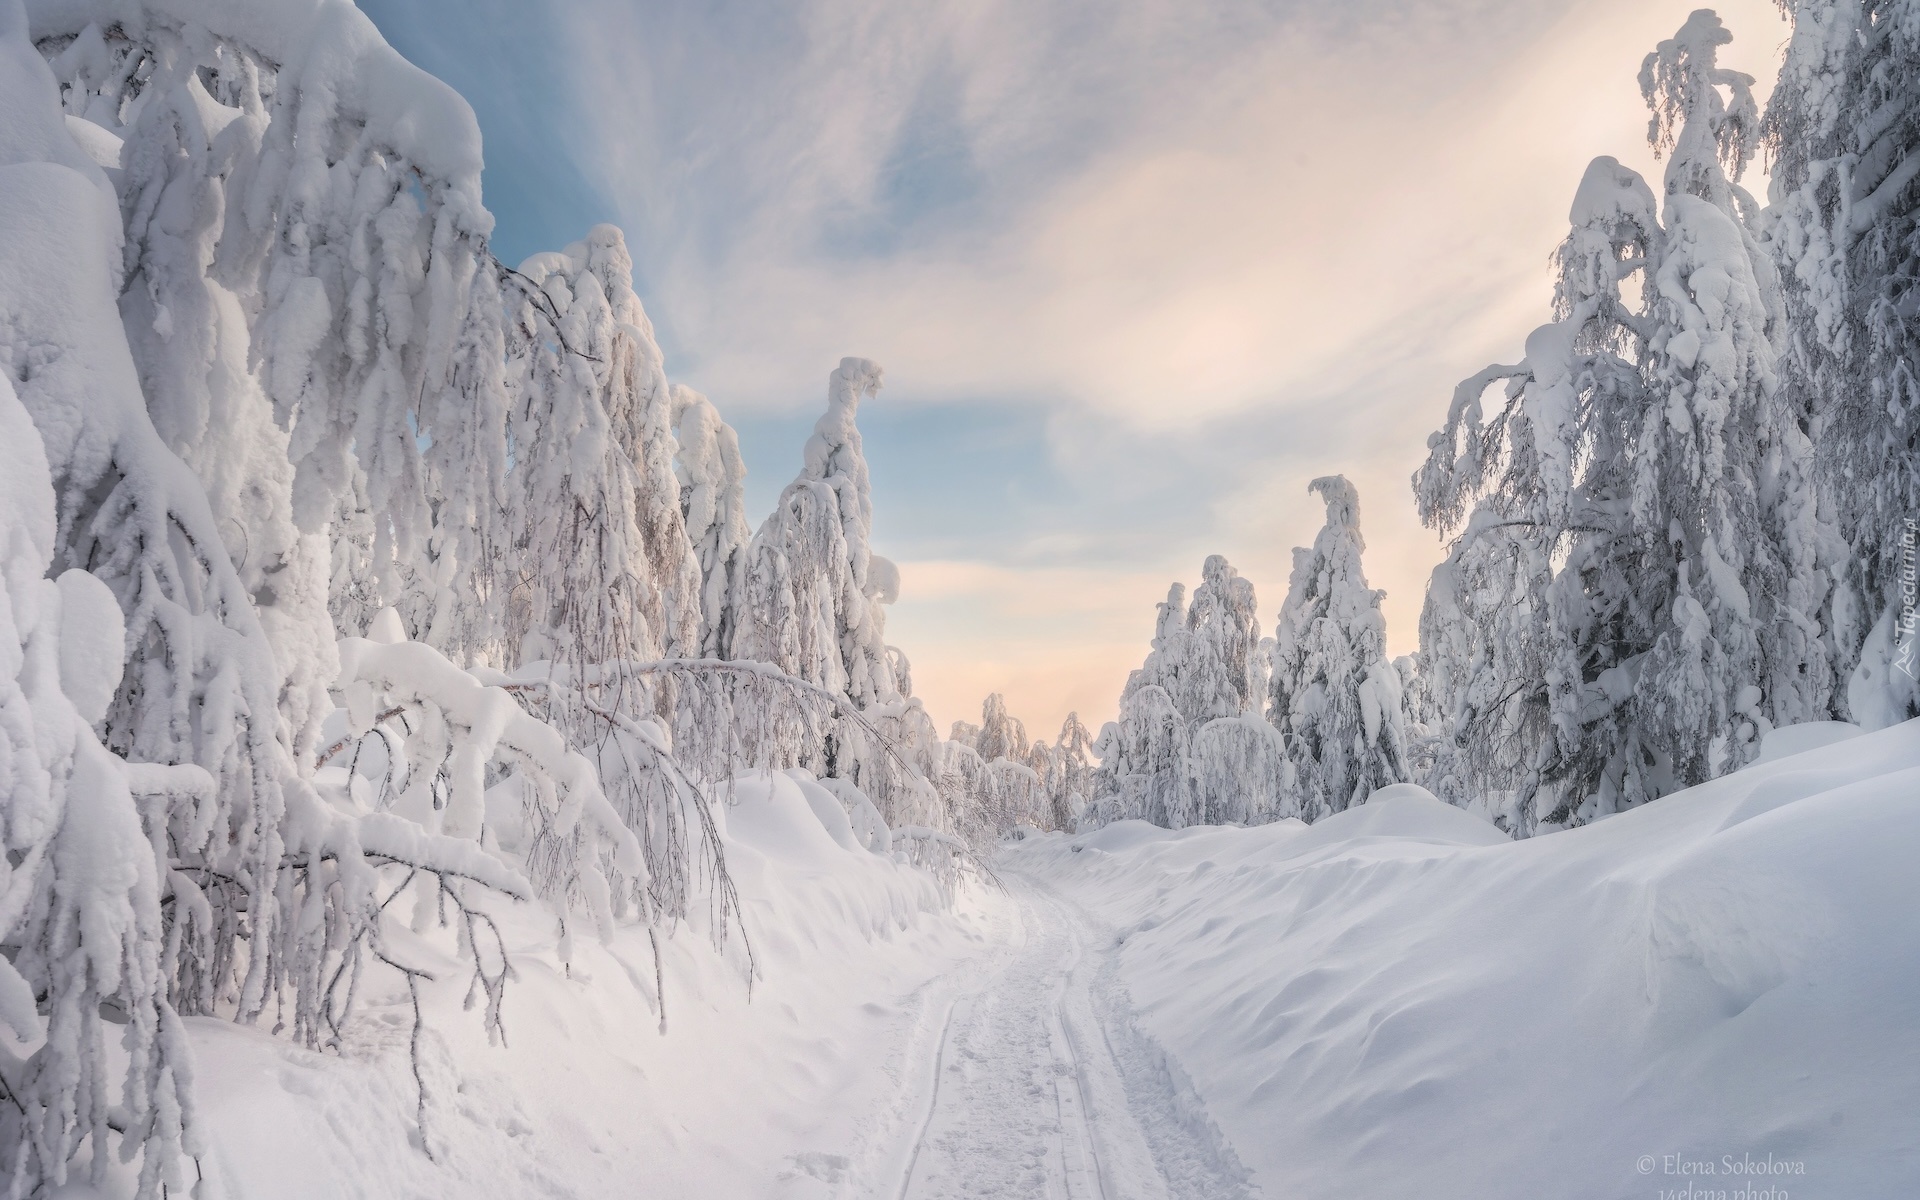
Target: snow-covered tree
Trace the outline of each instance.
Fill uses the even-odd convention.
[[[1369,588],[1364,576],[1357,490],[1342,476],[1313,479],[1308,489],[1324,497],[1328,518],[1311,549],[1296,548],[1288,592],[1276,625],[1268,719],[1284,735],[1295,776],[1298,813],[1309,821],[1362,802],[1376,788],[1407,779],[1403,697],[1398,673],[1385,654],[1384,592]]]
[[[1289,773],[1277,737],[1259,721],[1266,667],[1259,634],[1254,590],[1221,555],[1207,558],[1189,607],[1184,586],[1175,582],[1157,612],[1152,650],[1140,669],[1129,675],[1118,720],[1104,728],[1094,748],[1102,761],[1089,777],[1085,822],[1093,825],[1132,817],[1175,828],[1198,823],[1256,823],[1282,816]]]
[[[1186,616],[1186,644],[1189,648],[1177,700],[1191,722],[1259,712],[1265,699],[1256,686],[1256,653],[1260,638],[1256,611],[1257,602],[1251,582],[1239,576],[1223,556],[1211,555],[1203,563],[1202,581],[1195,589]]]
[[[1105,725],[1093,746],[1100,765],[1092,772],[1092,797],[1080,824],[1095,828],[1118,820],[1139,819],[1170,828],[1181,828],[1189,823],[1189,786],[1187,774],[1188,725],[1165,688],[1155,684],[1146,684],[1123,692],[1118,719]]]
[[[631,288],[631,262],[619,230],[603,224],[569,250],[533,256],[514,275],[509,373],[515,389],[510,432],[514,460],[509,482],[512,553],[508,560],[509,648],[516,658],[562,660],[579,665],[698,651],[697,569],[687,545],[669,459],[670,396],[645,317]]]
[[[183,1156],[203,1152],[195,1129],[191,1052],[168,994],[161,901],[164,849],[150,842],[130,780],[137,777],[147,791],[172,787],[209,794],[213,781],[196,766],[131,767],[100,744],[91,726],[105,715],[122,674],[122,614],[111,590],[83,569],[45,577],[56,552],[56,506],[49,464],[34,426],[6,377],[0,375],[0,851],[0,1024],[33,1050],[23,1058],[0,1052],[0,1084],[9,1102],[0,1110],[0,1174],[12,1194],[63,1185],[83,1144],[93,1145],[90,1182],[103,1183],[116,1139],[126,1158],[141,1158],[136,1194],[144,1200],[191,1183]],[[108,1046],[109,1025],[116,1023],[112,1039],[127,1057],[120,1068]],[[0,168],[0,188],[12,182]]]
[[[1704,9],[1648,57],[1640,82],[1655,115],[1654,149],[1667,149],[1665,238],[1649,279],[1654,321],[1646,366],[1658,414],[1645,417],[1636,448],[1633,509],[1641,521],[1658,514],[1677,557],[1673,625],[1659,633],[1642,676],[1641,695],[1654,717],[1652,743],[1689,783],[1750,759],[1769,726],[1826,718],[1832,693],[1831,655],[1819,637],[1831,533],[1820,520],[1812,476],[1812,445],[1775,372],[1786,319],[1777,272],[1750,228],[1759,208],[1734,182],[1757,145],[1758,121],[1747,76],[1718,67],[1715,54],[1732,36]]]
[[[1787,6],[1795,27],[1763,127],[1772,158],[1772,246],[1781,267],[1791,333],[1780,365],[1786,391],[1818,450],[1818,464],[1847,553],[1828,571],[1836,577],[1828,620],[1837,679],[1835,707],[1854,721],[1876,728],[1920,713],[1912,611],[1915,514],[1920,511],[1920,245],[1920,16],[1908,0],[1804,0]]]
[[[1558,256],[1555,321],[1530,334],[1521,364],[1491,367],[1463,383],[1414,483],[1423,521],[1458,537],[1429,589],[1420,666],[1464,763],[1437,763],[1447,786],[1501,796],[1496,815],[1517,832],[1589,819],[1701,780],[1747,760],[1770,725],[1825,717],[1832,697],[1830,658],[1820,625],[1834,545],[1813,485],[1810,441],[1774,370],[1785,323],[1776,275],[1754,229],[1759,209],[1735,181],[1754,149],[1757,124],[1748,77],[1717,66],[1717,51],[1731,35],[1704,9],[1648,56],[1641,75],[1656,151],[1668,154],[1663,214],[1640,177],[1608,158],[1590,165],[1572,206],[1573,229]],[[1504,381],[1504,406],[1489,420],[1481,410],[1485,391]],[[1638,310],[1622,298],[1620,280],[1640,274]]]
[[[805,446],[803,468],[753,538],[738,600],[730,657],[770,662],[799,677],[842,692],[863,707],[893,700],[898,694],[884,640],[884,607],[898,591],[897,570],[870,550],[873,499],[856,419],[860,399],[874,395],[881,383],[880,367],[864,359],[846,358],[829,378],[828,406]]]
[[[907,682],[905,658],[884,642],[885,607],[899,596],[899,571],[871,549],[872,507],[871,487],[856,420],[859,403],[880,388],[881,368],[868,360],[846,357],[829,377],[828,406],[805,446],[803,467],[751,541],[736,589],[728,657],[770,663],[786,673],[847,699],[894,749],[829,738],[818,761],[801,762],[825,777],[844,777],[863,787],[890,770],[882,761],[892,753],[904,754],[908,771],[930,780],[945,772],[937,734],[919,702],[902,685]],[[924,797],[870,788],[890,821],[932,822]],[[894,805],[913,805],[914,816]]]
[[[1030,748],[1024,724],[1010,713],[1002,695],[994,692],[983,701],[982,720],[978,732],[971,745],[987,761],[1002,758],[1017,762],[1024,761],[1028,756]]]
[[[1072,829],[1086,806],[1091,784],[1094,739],[1080,719],[1077,712],[1070,712],[1064,720],[1055,743],[1036,741],[1029,752],[1029,763],[1041,777],[1051,808],[1052,828]]]
[[[1281,740],[1261,718],[1269,679],[1270,657],[1261,651],[1256,598],[1251,582],[1239,576],[1223,556],[1208,557],[1186,615],[1186,661],[1176,700],[1191,726],[1187,766],[1191,822],[1253,824],[1275,819],[1284,810],[1292,776]]]
[[[1419,671],[1440,737],[1429,783],[1435,793],[1457,803],[1493,796],[1518,807],[1487,814],[1512,829],[1531,831],[1536,791],[1547,788],[1542,818],[1559,806],[1553,782],[1566,774],[1555,764],[1624,734],[1615,723],[1628,719],[1604,706],[1584,706],[1580,686],[1590,679],[1619,692],[1629,679],[1621,665],[1648,642],[1655,618],[1634,586],[1637,544],[1613,532],[1629,507],[1632,417],[1651,404],[1637,365],[1640,331],[1621,294],[1620,279],[1645,265],[1661,237],[1653,194],[1638,175],[1607,157],[1589,165],[1572,206],[1573,229],[1557,254],[1556,321],[1529,335],[1526,360],[1514,366],[1492,366],[1458,385],[1445,428],[1429,438],[1429,460],[1414,479],[1422,520],[1443,531],[1460,530],[1445,561],[1432,574],[1422,615]],[[1489,417],[1482,408],[1486,392],[1504,382],[1504,403]]]
[[[1212,719],[1195,729],[1187,750],[1192,823],[1252,825],[1266,823],[1284,817],[1302,815],[1298,807],[1298,772],[1287,756],[1286,742],[1278,730],[1256,713]]]
[[[744,468],[735,431],[723,422],[706,397],[680,385],[672,385],[672,412],[677,448],[675,467],[680,486],[683,521],[700,568],[702,625],[699,655],[708,658],[723,657],[733,635],[734,601],[752,532],[744,514]]]

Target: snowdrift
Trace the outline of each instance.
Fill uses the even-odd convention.
[[[1369,803],[1312,825],[1166,830],[1126,821],[1086,837],[1035,839],[1009,852],[1009,865],[1045,878],[1116,926],[1122,975],[1146,1029],[1187,1072],[1217,1123],[1270,1197],[1606,1197],[1685,1195],[1885,1197],[1920,1195],[1920,1154],[1912,1134],[1920,1110],[1920,1030],[1911,999],[1920,989],[1920,721],[1835,741],[1849,730],[1781,731],[1760,764],[1581,829],[1518,842],[1410,785],[1382,790]]]
[[[646,927],[623,923],[607,941],[578,936],[564,967],[552,913],[532,904],[499,909],[516,977],[504,1000],[505,1046],[489,1046],[479,1023],[461,1013],[466,979],[450,932],[436,928],[428,903],[417,934],[394,934],[410,962],[429,964],[442,982],[423,986],[427,1147],[420,1145],[407,1044],[413,1014],[400,976],[384,975],[338,1054],[312,1053],[283,1039],[216,1019],[190,1019],[211,1173],[227,1198],[366,1198],[662,1195],[721,1197],[818,1194],[808,1146],[846,1143],[868,1095],[875,1104],[888,1079],[868,1053],[879,1006],[864,1001],[911,991],[976,942],[930,876],[853,842],[844,812],[810,802],[827,794],[804,773],[742,776],[731,803],[718,805],[728,866],[739,889],[757,977],[751,980],[737,934],[717,956],[699,924],[661,942],[667,1020],[661,1030],[657,974]],[[826,1112],[817,1101],[827,1093],[845,1106]],[[403,899],[395,908],[402,920],[415,909]]]

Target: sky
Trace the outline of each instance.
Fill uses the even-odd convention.
[[[859,414],[875,493],[875,549],[900,564],[904,583],[886,630],[913,662],[915,688],[942,729],[998,690],[1034,736],[1051,738],[1069,709],[1098,729],[1147,651],[1156,603],[1219,552],[1255,584],[1269,631],[1285,594],[1294,546],[1309,545],[1325,517],[1308,481],[1342,473],[1359,486],[1370,583],[1385,590],[1390,654],[1412,653],[1425,583],[1444,546],[1418,522],[1408,481],[1459,380],[1493,361],[1517,361],[1526,332],[1550,317],[1548,263],[1585,164],[1608,154],[1658,180],[1636,77],[1641,59],[1685,20],[1691,4],[1663,0],[789,0],[359,0],[392,44],[470,99],[486,140],[485,192],[503,261],[566,245],[603,220],[624,228],[671,378],[706,393],[740,434],[756,520],[794,475],[833,368],[845,354],[881,362],[887,385]],[[1741,0],[1718,7],[1735,38],[1720,60],[1771,87],[1787,30],[1772,0]]]

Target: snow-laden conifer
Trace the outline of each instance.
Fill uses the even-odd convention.
[[[871,489],[856,421],[859,402],[879,390],[881,369],[867,360],[848,358],[830,375],[827,408],[804,447],[802,472],[786,489],[750,544],[746,574],[740,591],[731,656],[773,663],[791,674],[845,693],[862,707],[891,700],[898,694],[883,640],[885,603],[897,590],[897,573],[883,558],[877,571],[870,545],[872,514]]]
[[[1313,479],[1308,489],[1324,498],[1328,517],[1312,548],[1296,548],[1288,594],[1277,619],[1268,719],[1286,738],[1299,814],[1309,821],[1362,802],[1373,789],[1406,779],[1407,756],[1403,702],[1398,673],[1385,656],[1384,592],[1368,588],[1363,569],[1357,490],[1342,476]]]
[[[1920,520],[1920,264],[1920,11],[1908,0],[1803,0],[1788,7],[1795,27],[1764,124],[1772,162],[1771,244],[1782,272],[1791,333],[1780,366],[1786,389],[1816,448],[1826,498],[1847,547],[1829,606],[1838,711],[1871,729],[1920,714],[1913,603],[1916,522]]]
[[[1267,669],[1259,635],[1254,589],[1221,555],[1208,557],[1189,606],[1185,586],[1176,582],[1157,609],[1152,650],[1140,669],[1129,675],[1118,720],[1107,725],[1094,745],[1101,764],[1088,777],[1084,823],[1096,825],[1122,819],[1143,819],[1175,829],[1198,823],[1259,823],[1285,814],[1292,773],[1278,736],[1260,720]]]
[[[1117,719],[1104,725],[1093,747],[1100,764],[1092,774],[1093,795],[1081,824],[1094,828],[1120,820],[1139,819],[1170,828],[1185,827],[1189,810],[1189,788],[1187,776],[1188,725],[1165,688],[1157,684],[1146,684],[1124,691]]]
[[[744,481],[746,473],[735,431],[722,421],[707,397],[680,385],[672,385],[672,414],[677,452],[675,468],[680,487],[682,519],[700,569],[701,631],[699,657],[721,658],[732,640],[735,597],[752,532],[744,514]]]
[[[1000,693],[989,694],[983,704],[981,725],[971,745],[987,761],[1002,758],[1018,762],[1028,757],[1030,747],[1024,724],[1009,712],[1004,698]]]
[[[804,448],[802,469],[751,540],[736,588],[728,657],[770,663],[783,672],[844,698],[887,743],[882,747],[865,738],[828,737],[817,760],[799,763],[826,777],[843,777],[868,790],[891,821],[918,824],[946,821],[957,813],[937,813],[938,801],[919,786],[880,786],[879,780],[901,768],[919,780],[933,781],[949,771],[936,733],[920,702],[903,689],[905,658],[884,642],[885,607],[899,596],[899,569],[871,549],[872,513],[871,487],[856,420],[859,404],[881,386],[881,368],[866,359],[845,358],[829,378],[828,405]]]
[[[1533,332],[1520,365],[1491,367],[1462,383],[1414,486],[1424,521],[1457,537],[1428,591],[1421,668],[1455,747],[1436,756],[1437,787],[1480,793],[1517,833],[1614,812],[1749,760],[1772,724],[1823,718],[1831,703],[1832,677],[1820,623],[1833,544],[1812,483],[1810,443],[1775,371],[1784,318],[1777,278],[1756,233],[1757,207],[1735,180],[1752,153],[1757,125],[1747,77],[1718,67],[1717,52],[1731,35],[1704,9],[1648,56],[1641,75],[1656,150],[1668,154],[1663,213],[1640,177],[1608,158],[1594,161],[1574,198],[1571,233],[1559,252],[1555,321]],[[1501,409],[1487,418],[1483,393],[1504,381]],[[1640,303],[1629,304],[1619,282],[1638,274]]]
[[[1776,372],[1785,319],[1777,272],[1751,228],[1758,206],[1735,182],[1757,144],[1758,124],[1747,76],[1717,66],[1717,51],[1732,35],[1703,9],[1648,58],[1640,82],[1655,115],[1654,147],[1668,150],[1662,249],[1648,279],[1652,328],[1646,365],[1655,409],[1644,416],[1635,455],[1633,514],[1641,524],[1665,517],[1667,544],[1676,558],[1672,626],[1659,632],[1642,676],[1641,694],[1653,720],[1649,736],[1687,784],[1749,760],[1771,726],[1826,718],[1833,676],[1817,622],[1827,594],[1822,527],[1812,477],[1812,448]]]
[[[1073,829],[1088,801],[1093,765],[1093,735],[1088,731],[1076,712],[1069,712],[1053,745],[1037,740],[1030,753],[1030,763],[1041,775],[1051,809],[1052,828],[1066,830]]]

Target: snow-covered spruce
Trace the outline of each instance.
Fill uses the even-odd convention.
[[[1052,808],[1051,817],[1054,828],[1065,830],[1074,828],[1088,801],[1093,767],[1093,737],[1076,712],[1068,713],[1053,745],[1037,740],[1030,753],[1030,762],[1040,774]]]
[[[680,486],[682,520],[700,569],[701,630],[698,657],[721,658],[732,641],[736,594],[752,532],[744,513],[744,481],[746,474],[735,431],[723,422],[706,397],[683,386],[672,385],[671,402],[677,452],[675,470]]]
[[[1779,367],[1794,415],[1809,429],[1825,486],[1823,494],[1847,544],[1841,562],[1823,565],[1835,579],[1826,624],[1833,642],[1837,712],[1872,729],[1920,714],[1920,674],[1911,605],[1916,522],[1920,522],[1920,228],[1920,12],[1910,0],[1804,0],[1789,6],[1794,32],[1762,129],[1772,157],[1770,244],[1780,268],[1790,332]]]
[[[1308,489],[1324,497],[1327,519],[1312,548],[1296,548],[1288,594],[1279,614],[1272,652],[1270,723],[1284,734],[1293,771],[1294,814],[1311,821],[1362,802],[1374,789],[1407,779],[1407,749],[1400,673],[1385,656],[1384,592],[1369,588],[1364,576],[1357,490],[1342,476],[1313,479]]]
[[[856,420],[859,403],[880,388],[881,368],[866,359],[845,358],[829,378],[827,409],[803,449],[803,467],[747,547],[744,567],[735,585],[729,658],[760,661],[847,699],[885,742],[885,746],[828,737],[817,750],[818,760],[800,763],[825,776],[845,778],[874,796],[891,824],[946,827],[962,816],[930,786],[947,771],[940,740],[918,700],[912,697],[904,655],[884,642],[885,607],[899,595],[899,569],[871,550],[872,492]],[[888,758],[903,759],[914,786],[899,788],[883,783],[891,774]]]
[[[1429,588],[1421,662],[1454,748],[1439,755],[1434,786],[1452,799],[1477,791],[1500,821],[1519,835],[1609,814],[1747,762],[1773,725],[1823,718],[1832,710],[1833,668],[1821,621],[1838,543],[1815,494],[1811,446],[1775,369],[1786,326],[1777,276],[1754,228],[1759,208],[1735,182],[1758,133],[1748,78],[1717,66],[1717,51],[1731,36],[1703,9],[1648,57],[1642,75],[1656,151],[1669,153],[1663,214],[1642,179],[1611,159],[1596,159],[1580,185],[1558,262],[1555,321],[1530,335],[1521,364],[1491,367],[1463,383],[1414,483],[1423,521],[1457,538]],[[1483,392],[1504,381],[1504,405],[1490,420],[1482,413]],[[1622,299],[1620,280],[1640,275],[1638,310]]]
[[[1573,230],[1559,249],[1556,307],[1561,317],[1531,334],[1523,363],[1491,366],[1458,385],[1444,428],[1429,438],[1429,458],[1413,482],[1422,518],[1435,529],[1460,531],[1431,578],[1421,620],[1420,674],[1437,734],[1428,782],[1439,796],[1454,802],[1511,796],[1510,806],[1487,815],[1523,835],[1560,804],[1550,773],[1540,771],[1541,746],[1572,757],[1590,742],[1624,741],[1626,713],[1598,705],[1583,723],[1578,688],[1586,678],[1625,694],[1630,685],[1617,644],[1623,627],[1651,627],[1632,589],[1634,542],[1611,531],[1628,510],[1631,440],[1622,413],[1638,413],[1647,402],[1636,360],[1638,323],[1621,298],[1620,277],[1644,266],[1660,235],[1652,193],[1637,174],[1604,157],[1588,166],[1572,208]],[[1483,409],[1485,392],[1503,383],[1503,403],[1489,416]]]
[[[1101,763],[1088,777],[1088,803],[1078,822],[1091,827],[1125,819],[1141,819],[1171,828],[1206,823],[1260,823],[1288,814],[1294,773],[1279,735],[1261,720],[1267,647],[1259,637],[1255,593],[1222,556],[1207,558],[1190,608],[1183,585],[1175,582],[1157,612],[1153,648],[1142,667],[1131,674],[1122,695],[1119,719],[1104,727],[1093,748]]]
[[[884,642],[884,607],[898,592],[897,570],[870,550],[873,499],[856,419],[860,399],[872,396],[882,384],[879,366],[866,360],[847,358],[829,378],[828,407],[805,445],[802,472],[786,489],[749,546],[746,573],[739,590],[730,656],[772,663],[788,673],[848,695],[863,708],[893,700],[899,695]]]

